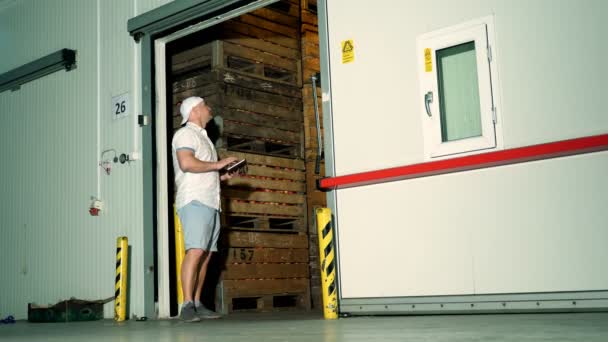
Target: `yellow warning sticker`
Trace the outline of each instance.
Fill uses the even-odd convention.
[[[424,51],[425,67],[425,72],[432,72],[433,67],[432,66],[432,57],[431,50],[430,48],[426,48]]]
[[[342,53],[342,64],[350,63],[354,61],[354,44],[353,40],[344,40],[346,41],[342,41],[341,45]]]

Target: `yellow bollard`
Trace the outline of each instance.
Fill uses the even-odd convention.
[[[116,267],[115,290],[115,311],[114,320],[118,322],[123,322],[126,318],[127,293],[128,261],[128,238],[124,236],[117,238],[116,257]]]
[[[183,260],[185,256],[185,247],[182,227],[181,222],[178,215],[174,204],[174,212],[175,248],[176,258],[177,296],[178,305],[183,304],[183,294],[181,276],[181,267]]]
[[[333,234],[331,220],[331,211],[327,208],[316,208],[317,230],[318,228],[321,279],[322,283],[323,310],[325,319],[338,319],[337,306],[337,290],[335,282],[335,252],[333,240]]]

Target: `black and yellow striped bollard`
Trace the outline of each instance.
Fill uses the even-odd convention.
[[[121,322],[126,320],[127,291],[128,263],[128,238],[124,236],[117,238],[116,257],[116,266],[115,289],[115,310],[114,321]]]
[[[335,251],[333,239],[333,234],[331,218],[331,212],[329,208],[316,208],[316,215],[319,243],[320,265],[322,289],[324,319],[338,319],[337,294],[337,290],[335,280],[335,275],[336,271],[335,264]]]

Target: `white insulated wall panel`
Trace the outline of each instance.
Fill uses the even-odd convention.
[[[341,190],[337,190],[337,210],[339,230],[341,290],[343,298],[608,290],[608,275],[601,271],[608,254],[602,244],[608,240],[606,204],[608,185],[605,175],[608,165],[608,153],[591,154]],[[334,155],[336,175],[340,175],[424,162],[417,61],[416,38],[421,34],[490,15],[494,15],[496,45],[492,47],[498,71],[502,103],[498,103],[498,129],[503,136],[505,149],[592,135],[608,133],[608,122],[604,102],[608,69],[602,58],[608,53],[605,41],[603,14],[608,12],[608,3],[599,0],[567,1],[432,0],[423,2],[388,0],[373,2],[328,0],[329,42]],[[349,38],[355,42],[355,62],[342,64],[340,43]]]
[[[605,209],[608,180],[605,176],[608,165],[608,151],[594,154],[447,175],[340,190],[337,199],[338,203],[341,289],[343,298],[427,296],[444,295],[581,291],[608,290],[608,274],[604,271],[608,253],[606,249],[608,213]]]
[[[97,60],[95,42],[97,17],[94,2],[66,1],[65,6],[53,6],[50,2],[22,1],[0,13],[0,21],[12,44],[9,49],[2,48],[4,58],[0,73],[65,47],[78,50],[78,68],[70,73],[58,72],[24,85],[17,91],[0,93],[1,121],[0,144],[5,151],[2,171],[2,233],[0,256],[5,262],[1,265],[2,281],[0,295],[0,312],[22,318],[26,316],[28,302],[47,304],[73,296],[83,298],[98,298],[110,296],[112,291],[107,284],[111,276],[106,272],[100,272],[105,254],[104,236],[101,222],[90,217],[87,211],[90,196],[96,194],[97,180],[97,160],[96,123],[97,105],[96,70]]]
[[[131,261],[130,312],[143,316],[143,281],[147,266],[143,264],[143,230],[153,227],[143,227],[142,199],[143,195],[141,162],[135,162],[128,165],[115,164],[110,176],[103,174],[97,165],[100,151],[112,148],[118,152],[130,153],[142,145],[134,115],[139,107],[138,88],[140,76],[135,44],[126,29],[128,19],[169,1],[130,1],[62,0],[44,1],[20,0],[0,8],[0,74],[65,47],[77,50],[77,69],[67,72],[61,71],[24,85],[19,91],[0,93],[0,145],[3,149],[3,162],[0,171],[1,227],[0,250],[2,281],[0,285],[0,315],[12,314],[19,319],[26,318],[28,302],[46,304],[69,298],[98,299],[114,295],[115,241],[119,235],[128,235],[132,249]],[[111,96],[130,92],[133,105],[131,116],[120,120],[111,119]],[[104,215],[95,218],[88,215],[90,196],[101,196],[106,206]],[[112,317],[111,304],[107,304],[106,317]]]
[[[424,52],[416,50],[416,38],[422,34],[494,14],[496,43],[492,48],[498,68],[498,80],[493,81],[500,85],[502,102],[498,104],[498,130],[503,133],[505,149],[604,133],[608,131],[608,122],[604,102],[608,69],[603,56],[608,55],[608,45],[604,44],[606,28],[603,15],[608,12],[608,2],[597,0],[572,1],[564,0],[465,0],[457,1],[439,0],[419,1],[383,0],[374,2],[360,1],[328,0],[329,34],[329,47],[331,67],[336,175],[423,162],[423,140],[420,108],[422,101],[418,84],[417,57]],[[348,38],[354,41],[355,61],[342,65],[340,43]]]

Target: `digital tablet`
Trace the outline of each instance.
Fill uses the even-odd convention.
[[[244,159],[237,161],[229,164],[220,170],[221,172],[225,173],[229,173],[242,172],[245,168],[247,164],[246,160]]]

